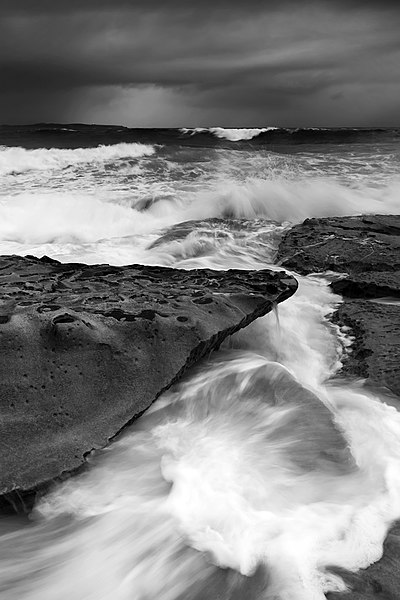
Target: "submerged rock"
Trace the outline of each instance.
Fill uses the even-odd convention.
[[[345,357],[343,371],[348,374],[367,378],[371,384],[387,387],[400,397],[400,215],[370,215],[364,216],[307,219],[304,223],[291,228],[280,244],[278,258],[283,266],[302,274],[330,271],[342,274],[331,283],[332,290],[343,296],[344,302],[333,316],[333,320],[340,325],[349,327],[355,340],[351,352]]]
[[[106,265],[64,264],[48,258],[0,256],[0,410],[1,417],[0,494],[13,502],[19,493],[38,489],[47,482],[79,468],[92,449],[101,448],[124,427],[137,417],[192,364],[220,345],[225,338],[271,310],[273,306],[291,296],[297,288],[297,281],[284,272],[231,270],[226,272],[207,270],[184,271],[167,268],[135,265],[120,267]]]

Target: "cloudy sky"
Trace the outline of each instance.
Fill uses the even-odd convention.
[[[400,0],[239,0],[0,0],[0,123],[22,123],[43,121],[108,123],[142,127],[221,126],[400,126]]]

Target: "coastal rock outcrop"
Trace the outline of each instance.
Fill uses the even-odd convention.
[[[363,378],[375,385],[384,386],[400,397],[400,215],[371,215],[365,216],[310,219],[292,228],[283,239],[279,248],[278,257],[282,265],[301,274],[331,271],[338,275],[332,275],[331,289],[343,296],[344,301],[332,316],[332,320],[341,326],[347,326],[354,340],[350,352],[343,359],[343,373]],[[336,570],[348,587],[349,592],[327,593],[327,600],[374,600],[378,598],[398,600],[400,593],[400,522],[396,522],[391,528],[385,541],[382,559],[355,574],[345,570]]]
[[[47,482],[80,468],[90,450],[102,447],[140,414],[192,364],[220,345],[225,338],[271,310],[273,306],[291,296],[297,288],[297,281],[282,271],[225,271],[200,270],[184,271],[167,268],[136,265],[117,267],[106,265],[66,264],[47,258],[4,256],[0,259],[0,412],[1,419],[0,496],[14,502],[18,495],[39,489]]]
[[[352,350],[344,359],[343,373],[365,378],[374,385],[385,386],[400,397],[400,215],[370,215],[361,216],[308,219],[303,223],[292,228],[283,239],[279,247],[278,258],[283,266],[302,274],[331,271],[338,274],[332,277],[331,289],[343,296],[344,302],[332,317],[339,325],[349,327],[354,339]]]

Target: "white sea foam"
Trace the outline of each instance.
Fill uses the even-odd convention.
[[[300,178],[295,180],[277,179],[272,180],[254,179],[243,184],[228,182],[222,184],[209,194],[202,194],[201,201],[193,203],[188,212],[191,218],[220,217],[256,218],[263,217],[279,222],[287,221],[295,224],[308,217],[319,217],[339,215],[351,215],[376,212],[383,213],[399,212],[400,206],[400,182],[377,188],[367,185],[361,185],[357,188],[351,188],[334,181],[321,178]]]
[[[194,230],[191,236],[158,249],[145,250],[162,230],[181,221],[214,218],[266,219],[281,224],[297,223],[308,217],[369,213],[398,213],[400,208],[400,180],[392,174],[396,171],[396,158],[391,154],[380,155],[376,148],[369,155],[365,147],[354,156],[355,152],[331,155],[307,152],[292,156],[262,151],[210,151],[186,149],[159,152],[151,160],[135,161],[132,166],[126,155],[137,156],[154,152],[154,147],[137,144],[119,144],[112,146],[72,150],[25,150],[21,148],[0,149],[0,157],[15,155],[8,167],[21,172],[19,176],[3,176],[0,187],[0,253],[49,254],[62,260],[98,261],[119,264],[136,261],[149,263],[174,261],[189,267],[190,261],[201,253],[214,256],[222,267],[235,257],[243,268],[250,265],[257,256],[263,264],[273,253],[266,254],[253,248],[246,263],[246,254],[250,249],[243,241],[243,234],[233,232],[223,238]],[[69,164],[74,168],[59,168]]]
[[[153,146],[136,143],[121,143],[112,145],[104,145],[92,148],[60,149],[53,148],[49,149],[42,148],[38,149],[27,149],[19,147],[0,147],[0,175],[15,174],[33,170],[45,171],[49,170],[64,169],[71,166],[88,163],[102,163],[110,161],[114,161],[123,158],[129,158],[134,159],[153,154],[155,150]]]
[[[35,524],[24,530],[4,535],[0,549],[0,600],[87,600],[202,599],[207,591],[225,600],[233,591],[245,600],[325,600],[324,592],[345,589],[343,581],[326,569],[332,565],[354,570],[366,566],[381,557],[383,541],[389,524],[400,515],[400,415],[395,409],[380,403],[354,386],[323,386],[332,366],[320,353],[325,347],[334,358],[336,340],[322,322],[337,300],[319,280],[304,281],[299,293],[282,305],[287,313],[279,315],[283,329],[280,335],[272,314],[256,324],[266,336],[258,354],[240,348],[257,347],[253,330],[245,330],[236,343],[238,350],[221,356],[218,361],[205,366],[173,392],[164,395],[124,438],[97,457],[89,472],[58,487],[37,506]]]
[[[7,202],[0,203],[0,240],[5,241],[31,244],[73,242],[84,243],[96,241],[106,238],[121,237],[142,232],[154,227],[155,219],[145,213],[140,213],[129,207],[101,201],[95,196],[87,194],[72,194],[55,193],[51,194],[21,194],[12,198]]]
[[[334,343],[335,329],[327,326],[327,319],[341,302],[341,297],[332,293],[325,279],[319,276],[303,277],[295,274],[299,284],[297,293],[279,306],[279,321],[274,311],[257,320],[228,340],[231,348],[244,348],[263,355],[266,359],[278,362],[285,365],[302,385],[316,389],[340,367],[341,347],[338,343]]]
[[[213,127],[209,129],[216,137],[229,140],[230,141],[234,141],[249,140],[254,138],[263,133],[277,129],[276,127],[258,128],[231,128]]]
[[[363,186],[353,188],[334,182],[310,178],[290,181],[284,179],[266,180],[252,180],[244,184],[231,181],[216,183],[214,189],[185,191],[151,202],[146,210],[135,210],[135,206],[142,207],[139,201],[130,202],[129,197],[116,195],[114,201],[88,193],[34,192],[4,196],[0,201],[0,252],[4,254],[16,253],[41,255],[46,253],[64,261],[61,243],[73,243],[77,260],[92,262],[96,260],[122,264],[139,260],[146,263],[160,262],[165,265],[169,260],[188,259],[199,253],[211,254],[215,251],[223,252],[230,246],[226,259],[242,252],[242,242],[236,243],[234,231],[232,240],[205,233],[202,240],[195,231],[190,237],[163,248],[145,250],[161,230],[182,221],[215,218],[267,219],[281,224],[297,223],[308,217],[315,217],[369,213],[395,213],[399,211],[400,183],[378,188]],[[70,248],[66,246],[65,260],[71,260]]]

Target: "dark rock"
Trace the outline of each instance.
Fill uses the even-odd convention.
[[[350,327],[354,340],[351,350],[344,362],[343,373],[369,379],[372,383],[376,383],[389,389],[400,397],[400,306],[380,304],[372,301],[346,299],[344,303],[340,306],[332,318],[336,323]]]
[[[352,350],[344,359],[343,373],[367,378],[372,385],[385,386],[400,397],[400,280],[400,215],[372,215],[365,216],[307,219],[303,224],[295,226],[286,234],[279,248],[278,258],[283,266],[302,274],[317,272],[333,271],[343,276],[335,278],[331,284],[332,290],[344,296],[344,303],[332,317],[336,323],[350,327],[355,340]],[[379,299],[386,299],[388,303],[378,303]]]
[[[349,327],[354,339],[351,351],[344,359],[343,374],[365,378],[374,385],[385,386],[400,397],[400,288],[400,215],[374,215],[368,216],[309,219],[291,229],[282,241],[278,254],[281,264],[302,274],[329,271],[342,273],[343,277],[335,278],[331,285],[334,291],[343,295],[344,302],[332,316],[332,320],[339,325]],[[328,593],[327,600],[400,600],[400,521],[391,528],[385,542],[383,558],[366,569],[354,573],[344,570],[335,570],[344,580],[350,591],[345,593]]]
[[[225,338],[269,311],[277,303],[291,296],[297,288],[296,280],[283,272],[262,271],[252,272],[234,270],[223,272],[204,270],[183,271],[166,268],[134,265],[123,267],[105,265],[61,264],[55,260],[0,256],[0,407],[1,421],[0,492],[15,503],[19,493],[38,490],[45,483],[79,468],[91,450],[102,447],[125,426],[138,416],[193,363],[220,345]]]
[[[398,522],[391,529],[385,541],[383,555],[381,559],[367,568],[355,573],[340,569],[335,569],[335,572],[341,576],[351,591],[343,593],[328,593],[326,596],[327,600],[375,600],[378,598],[384,600],[399,600],[400,596],[400,523]]]
[[[284,266],[302,274],[332,270],[339,273],[348,273],[350,278],[354,277],[369,283],[374,281],[374,274],[387,274],[389,287],[400,289],[400,215],[372,215],[370,216],[338,217],[315,219],[308,219],[302,224],[293,227],[283,239],[279,247],[278,258]],[[380,283],[384,284],[381,276]]]

